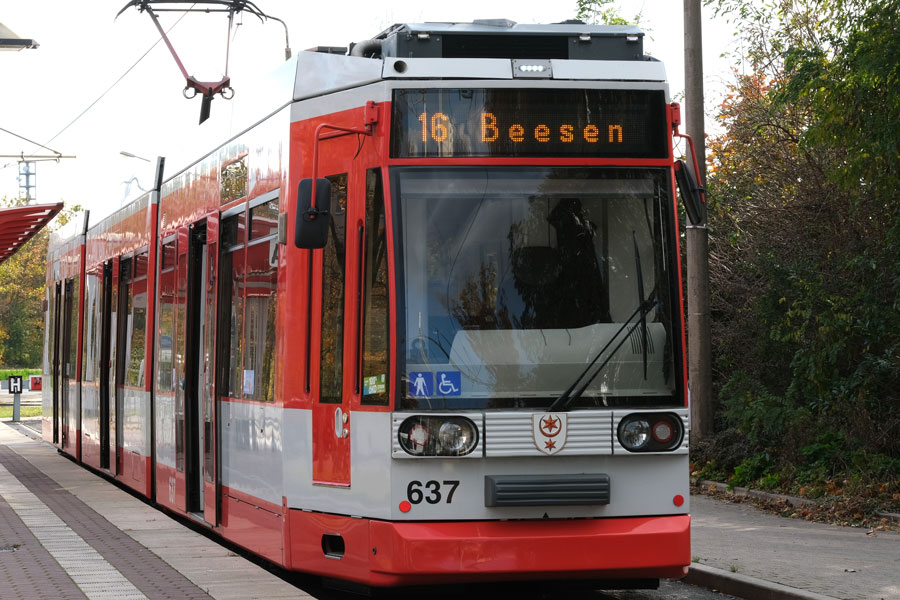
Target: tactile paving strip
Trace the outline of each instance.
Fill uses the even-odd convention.
[[[118,528],[105,518],[39,470],[27,460],[6,446],[0,445],[0,463],[29,490],[39,498],[78,535],[98,552],[111,565],[146,596],[155,600],[209,600],[210,596],[177,570]],[[110,584],[104,584],[110,590]],[[113,593],[111,597],[120,597]]]
[[[0,465],[0,495],[50,554],[68,574],[89,599],[146,600],[146,596],[111,565],[92,547],[70,528],[35,495],[31,492],[2,465]]]

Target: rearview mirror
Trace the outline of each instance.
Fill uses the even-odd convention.
[[[331,198],[331,184],[329,180],[324,178],[317,178],[315,188],[315,203],[312,202],[312,179],[308,178],[300,181],[298,188],[298,195],[297,210],[295,222],[295,246],[302,249],[317,249],[324,248],[327,242],[329,222],[329,209]]]
[[[706,208],[705,199],[702,194],[704,190],[698,185],[694,176],[689,170],[686,164],[682,159],[675,162],[675,172],[676,180],[688,219],[692,225],[699,225],[703,224],[706,218]]]

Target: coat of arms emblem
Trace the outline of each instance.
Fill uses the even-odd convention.
[[[561,451],[565,446],[567,435],[567,415],[564,413],[558,414],[545,413],[533,415],[533,437],[535,445],[540,452],[549,455],[553,455]]]

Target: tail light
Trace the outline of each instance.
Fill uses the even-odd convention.
[[[409,454],[416,456],[465,456],[472,452],[478,443],[478,429],[470,419],[464,417],[415,415],[406,419],[401,424],[398,431],[398,441],[403,450]]]
[[[684,433],[681,418],[671,413],[637,413],[626,416],[620,421],[617,434],[620,444],[627,450],[631,452],[664,452],[674,450],[680,446]]]

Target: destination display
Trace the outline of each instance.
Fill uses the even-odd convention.
[[[459,157],[522,157],[667,158],[668,152],[664,92],[654,90],[533,89],[394,89],[391,149],[392,158]]]

